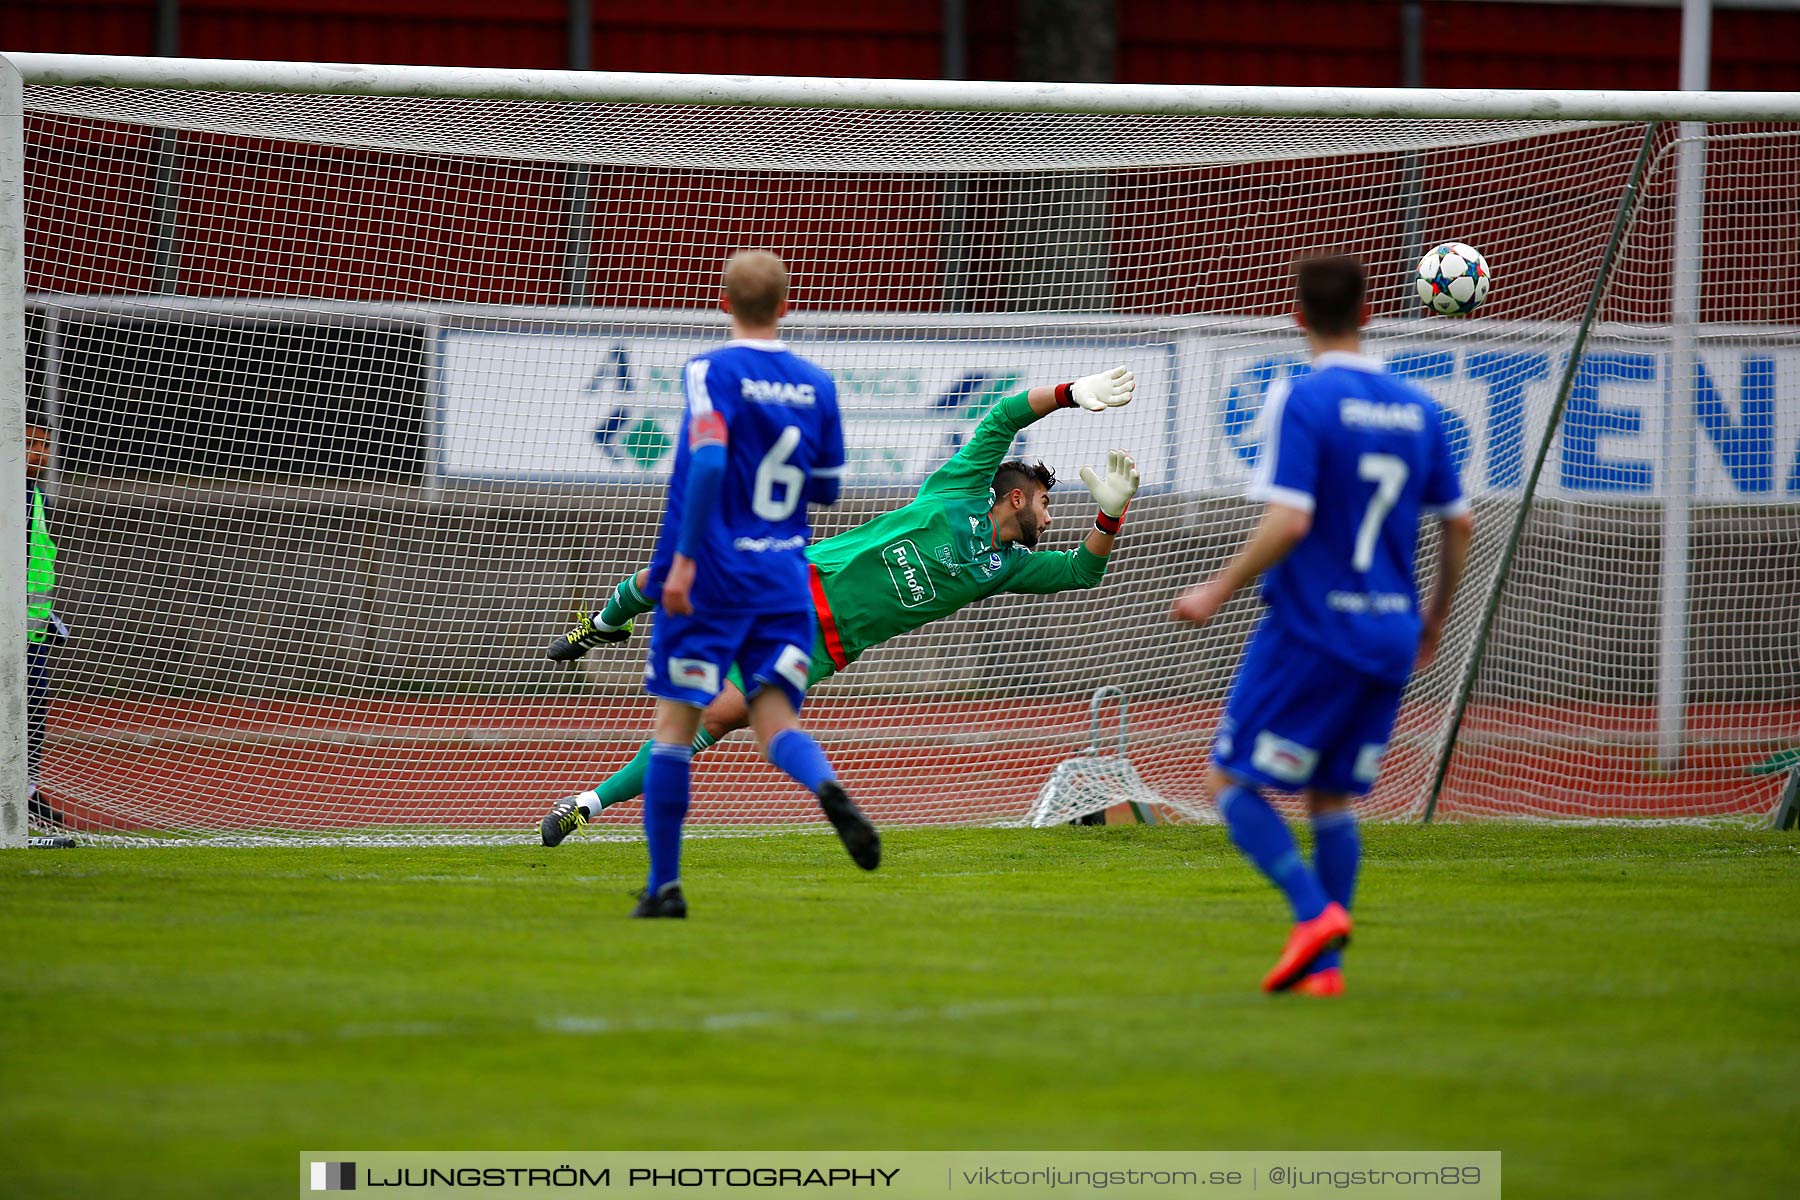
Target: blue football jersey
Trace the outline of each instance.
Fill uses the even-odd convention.
[[[1264,410],[1262,451],[1249,493],[1251,499],[1278,503],[1312,512],[1312,528],[1288,556],[1262,577],[1269,620],[1301,643],[1374,677],[1405,681],[1416,657],[1421,627],[1414,569],[1421,515],[1454,516],[1467,508],[1437,404],[1419,389],[1387,374],[1377,359],[1333,351],[1319,356],[1310,374],[1271,387]]]
[[[841,476],[845,457],[835,385],[826,371],[788,350],[782,342],[743,339],[691,359],[684,368],[685,405],[658,543],[650,565],[650,594],[658,595],[677,547],[686,496],[689,464],[696,442],[724,441],[727,464],[717,503],[696,556],[696,578],[691,598],[697,610],[754,614],[811,610],[806,549],[810,533],[807,504],[808,480]]]

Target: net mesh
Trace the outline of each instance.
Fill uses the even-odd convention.
[[[1570,432],[1563,433],[1560,488],[1544,489],[1527,516],[1518,567],[1509,582],[1445,786],[1451,804],[1468,815],[1548,818],[1705,817],[1768,813],[1800,757],[1800,600],[1791,584],[1800,571],[1800,306],[1791,289],[1762,289],[1748,263],[1800,235],[1800,136],[1792,129],[1713,126],[1709,135],[1672,127],[1655,149],[1600,314],[1600,335],[1572,394],[1574,428],[1593,440],[1573,475],[1567,468]],[[1684,141],[1696,148],[1706,177],[1691,342],[1699,370],[1682,369],[1681,313],[1672,290],[1678,234],[1678,164]],[[1685,537],[1671,520],[1671,500],[1687,509]],[[1676,679],[1673,712],[1664,712],[1664,680]],[[1698,377],[1691,402],[1676,384]]]
[[[1069,479],[1115,444],[1133,453],[1146,479],[1103,583],[1091,592],[994,598],[875,649],[813,693],[803,714],[870,815],[887,824],[1032,822],[1136,797],[1179,819],[1205,818],[1199,784],[1217,712],[1258,607],[1247,595],[1198,633],[1165,620],[1172,593],[1223,562],[1257,515],[1243,499],[1263,395],[1306,359],[1288,311],[1290,260],[1323,249],[1362,255],[1373,275],[1371,350],[1447,405],[1479,522],[1469,574],[1438,662],[1414,680],[1369,816],[1422,814],[1520,495],[1645,129],[1641,126],[859,112],[30,88],[26,90],[29,384],[56,449],[45,476],[68,645],[50,651],[39,782],[70,827],[90,839],[530,839],[545,808],[624,764],[649,730],[641,637],[560,670],[543,653],[576,605],[597,606],[652,550],[685,358],[726,336],[714,303],[722,259],[745,245],[780,251],[797,284],[784,335],[838,378],[851,459],[846,502],[813,518],[823,537],[905,503],[999,396],[1127,362],[1140,377],[1135,403],[1106,416],[1060,412],[1028,428],[1017,447]],[[1720,404],[1701,403],[1693,466],[1680,758],[1657,757],[1663,508],[1674,131],[1659,134],[1658,153],[1534,508],[1437,809],[1441,816],[1675,819],[1765,811],[1781,779],[1752,769],[1800,740],[1797,428],[1800,316],[1790,292],[1745,284],[1743,244],[1795,245],[1800,141],[1790,128],[1713,127],[1701,356]],[[816,824],[812,800],[756,758],[742,733],[697,759],[693,824],[727,830]],[[1499,282],[1476,319],[1424,317],[1409,278],[1424,248],[1455,237],[1483,250]],[[1046,548],[1071,548],[1089,527],[1091,501],[1060,486]],[[1121,766],[1112,706],[1089,707],[1106,686],[1130,698]],[[629,833],[639,809],[626,803],[599,816],[598,832]]]

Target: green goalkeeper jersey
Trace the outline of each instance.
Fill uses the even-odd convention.
[[[1025,392],[1002,400],[982,419],[965,445],[927,480],[913,503],[810,546],[806,555],[815,569],[813,589],[820,620],[820,638],[836,667],[847,665],[870,647],[955,612],[974,601],[1000,592],[1042,594],[1096,586],[1104,575],[1106,560],[1081,546],[1071,552],[1034,552],[1016,544],[998,545],[989,515],[993,506],[992,479],[1018,432],[1037,419]]]

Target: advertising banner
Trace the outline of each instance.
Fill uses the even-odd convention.
[[[915,485],[955,452],[981,415],[1007,394],[1129,364],[1137,374],[1137,401],[1098,420],[1052,419],[1033,424],[1016,442],[1013,453],[1047,462],[1068,480],[1114,445],[1131,450],[1148,485],[1169,480],[1167,422],[1177,378],[1177,342],[1129,335],[1034,339],[909,337],[901,333],[797,337],[789,347],[827,369],[836,379],[844,425],[850,486]],[[449,476],[630,482],[665,478],[683,404],[682,367],[690,356],[723,344],[723,338],[678,332],[621,336],[451,329],[441,333],[439,388],[443,472]]]
[[[1292,333],[1132,332],[1024,338],[899,328],[874,331],[799,331],[789,345],[830,371],[839,386],[852,486],[915,486],[959,447],[982,414],[1007,394],[1128,363],[1139,379],[1135,402],[1098,420],[1054,419],[1038,422],[1019,437],[1013,453],[1048,462],[1066,480],[1115,445],[1132,452],[1147,486],[1214,494],[1241,492],[1260,451],[1260,412],[1271,384],[1307,372],[1305,345]],[[618,334],[447,328],[439,335],[439,469],[448,477],[638,483],[664,479],[682,411],[682,364],[723,339],[675,327]],[[1442,404],[1467,491],[1476,496],[1517,494],[1527,477],[1566,363],[1570,338],[1497,329],[1491,337],[1371,339],[1372,352],[1390,371],[1419,385]],[[1800,344],[1775,337],[1707,345],[1700,351],[1699,390],[1690,420],[1694,500],[1712,503],[1800,502]],[[1597,339],[1581,361],[1540,485],[1540,496],[1614,501],[1657,500],[1669,493],[1664,447],[1671,409],[1672,357],[1665,342]]]
[[[1390,372],[1415,382],[1442,405],[1466,490],[1473,495],[1517,494],[1529,474],[1567,359],[1567,340],[1556,346],[1497,338],[1491,341],[1382,340],[1372,350]],[[1540,480],[1538,496],[1603,500],[1660,499],[1670,490],[1663,459],[1671,396],[1672,356],[1665,348],[1593,339],[1575,374],[1564,418]],[[1693,417],[1693,498],[1707,502],[1800,501],[1800,346],[1755,344],[1707,347],[1700,352],[1699,387]],[[1242,489],[1260,452],[1260,412],[1270,384],[1308,371],[1304,349],[1273,353],[1267,346],[1247,350],[1221,339],[1212,347],[1216,374],[1195,411],[1184,412],[1181,427],[1196,434],[1176,486],[1207,491]]]

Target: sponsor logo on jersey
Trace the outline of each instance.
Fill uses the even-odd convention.
[[[1334,611],[1357,614],[1383,614],[1406,613],[1412,611],[1412,600],[1403,593],[1381,592],[1358,593],[1335,590],[1327,593],[1326,604]]]
[[[1285,783],[1302,784],[1311,778],[1318,760],[1318,751],[1265,731],[1257,734],[1252,756],[1252,766],[1275,780]]]
[[[1345,397],[1339,401],[1339,416],[1344,425],[1355,428],[1394,431],[1424,432],[1425,424],[1424,411],[1419,405],[1405,403],[1385,403]]]
[[[806,691],[811,658],[808,652],[795,645],[789,645],[782,651],[775,664],[774,671],[802,693]]]
[[[1355,762],[1353,772],[1356,781],[1372,785],[1376,781],[1387,744],[1371,744],[1362,745]]]
[[[708,661],[689,658],[671,657],[668,661],[670,682],[676,686],[717,693],[720,689],[720,670],[716,664]]]
[[[815,390],[811,384],[798,384],[782,381],[744,378],[741,382],[741,395],[743,399],[763,403],[772,403],[802,406],[813,406],[816,402]]]
[[[806,538],[801,534],[783,538],[759,537],[738,537],[733,543],[734,550],[757,553],[787,551],[802,549],[806,544]]]
[[[911,539],[902,539],[883,548],[881,555],[899,598],[905,608],[915,608],[930,602],[936,598],[935,588],[929,576],[926,560]]]
[[[971,547],[972,555],[969,566],[984,580],[990,579],[1004,567],[1005,556],[1002,552],[994,551],[984,543],[976,543]]]
[[[941,544],[935,548],[934,555],[952,577],[960,574],[961,566],[955,561],[954,552],[951,546],[947,544]]]

